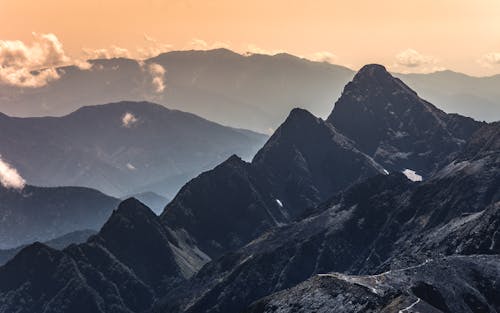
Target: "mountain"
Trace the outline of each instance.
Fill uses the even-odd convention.
[[[252,162],[248,163],[234,155],[212,170],[204,173],[187,183],[167,206],[161,216],[165,223],[172,229],[183,229],[189,233],[201,249],[207,253],[211,258],[215,258],[228,251],[241,247],[270,228],[283,225],[300,216],[307,208],[312,207],[325,200],[334,193],[361,179],[383,172],[383,168],[370,158],[356,149],[352,142],[337,132],[332,126],[302,109],[293,109],[289,116],[257,154]]]
[[[13,116],[59,116],[67,114],[83,106],[127,100],[141,101],[146,100],[158,103],[168,107],[190,112],[221,124],[250,129],[266,134],[277,128],[291,109],[298,106],[307,109],[315,115],[325,118],[331,112],[331,105],[339,96],[345,84],[351,80],[355,72],[345,67],[322,62],[314,62],[287,54],[267,55],[258,54],[240,55],[225,48],[205,51],[171,51],[141,62],[124,58],[91,60],[92,70],[82,70],[75,67],[63,67],[58,69],[60,79],[40,88],[23,88],[0,85],[0,111]],[[449,71],[426,74],[395,74],[418,91],[420,95],[448,113],[459,113],[479,120],[494,121],[500,118],[499,92],[497,87],[500,83],[500,75],[489,77],[473,77]],[[149,66],[154,63],[160,65],[165,69],[165,90],[156,92]]]
[[[60,251],[38,243],[33,244],[25,248],[10,261],[0,268],[0,311],[5,312],[71,312],[75,313],[106,312],[143,312],[151,306],[158,294],[164,293],[165,289],[186,279],[206,261],[205,256],[193,249],[188,249],[182,241],[160,223],[158,218],[151,210],[135,199],[127,199],[121,203],[97,235],[90,238],[86,243],[70,246]]]
[[[39,187],[27,185],[21,190],[4,188],[0,185],[0,249],[11,248],[36,241],[47,241],[71,232],[84,229],[98,229],[102,226],[118,203],[118,199],[106,195],[96,190],[79,187]]]
[[[91,236],[97,233],[96,231],[92,230],[77,230],[45,242],[43,243],[49,247],[60,250],[72,244],[77,244],[85,242]],[[4,264],[13,257],[24,248],[28,245],[23,245],[15,248],[0,250],[0,265]]]
[[[15,167],[30,184],[45,186],[82,186],[96,188],[110,195],[121,196],[149,191],[170,195],[175,194],[180,186],[196,174],[213,166],[235,152],[250,159],[267,137],[250,131],[231,128],[216,124],[189,113],[168,109],[162,106],[146,102],[119,102],[109,104],[85,107],[63,117],[19,118],[0,115],[0,144],[2,157]]]
[[[443,163],[452,159],[461,148],[474,131],[480,128],[483,124],[462,116],[443,112],[430,103],[418,97],[418,95],[400,80],[392,76],[382,65],[366,65],[357,73],[352,81],[348,83],[327,120],[341,132],[355,142],[361,150],[371,156],[390,171],[399,171],[410,170],[425,178],[437,170]]]

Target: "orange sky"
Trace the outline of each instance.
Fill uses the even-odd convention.
[[[328,61],[358,69],[362,64],[375,62],[384,64],[394,71],[423,72],[446,68],[474,75],[488,75],[500,73],[500,0],[431,0],[299,1],[291,0],[267,1],[255,0],[251,1],[207,0],[203,1],[157,0],[134,1],[130,0],[88,0],[84,1],[34,0],[0,0],[0,40],[20,40],[28,44],[33,40],[32,32],[55,34],[64,47],[65,52],[73,57],[83,57],[82,49],[110,49],[112,45],[127,49],[134,57],[139,55],[137,48],[167,50],[169,43],[176,50],[217,46],[226,46],[237,51],[285,51],[296,55],[319,59],[323,56],[329,56]],[[158,42],[145,40],[145,34]]]

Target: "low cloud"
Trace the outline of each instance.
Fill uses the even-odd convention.
[[[138,122],[138,120],[135,115],[129,112],[126,112],[122,117],[122,126],[128,128],[132,127],[134,124]]]
[[[129,50],[127,49],[113,45],[109,48],[105,48],[95,49],[84,48],[82,49],[87,59],[101,59],[124,58],[131,58],[131,54]]]
[[[26,183],[24,179],[20,175],[16,169],[12,167],[9,163],[5,162],[0,155],[0,184],[6,188],[23,189]]]
[[[137,49],[137,53],[139,58],[142,59],[147,59],[172,50],[173,45],[172,44],[162,43],[156,39],[146,34],[144,34],[144,39],[146,43],[146,46]]]
[[[155,63],[151,63],[149,64],[148,65],[148,72],[151,74],[152,78],[152,83],[154,87],[156,92],[159,93],[163,92],[165,88],[165,71],[164,67],[159,64]]]
[[[434,56],[424,55],[413,49],[406,49],[396,55],[396,62],[393,67],[393,70],[398,71],[405,73],[412,72],[422,73],[426,73],[445,70],[445,68],[437,65],[438,61]]]
[[[436,63],[436,59],[434,57],[421,54],[415,50],[411,49],[408,49],[403,51],[396,55],[396,60],[397,64],[406,67],[410,68],[414,68],[423,66]]]
[[[336,55],[330,52],[326,51],[320,51],[312,54],[311,55],[309,58],[310,60],[320,62],[334,63],[337,62],[338,58]]]
[[[59,74],[56,69],[57,66],[65,65],[71,62],[71,60],[64,50],[62,44],[55,35],[50,33],[44,34],[32,33],[34,42],[30,45],[18,40],[11,41],[9,40],[0,40],[0,82],[5,84],[22,87],[40,87],[45,85],[49,82],[60,78]]]
[[[189,48],[196,50],[209,50],[223,48],[230,49],[231,45],[227,42],[217,41],[212,43],[208,43],[208,42],[202,39],[197,38],[193,38],[189,43]]]
[[[484,54],[478,61],[479,64],[484,67],[491,68],[496,65],[500,65],[500,53],[498,52],[489,52],[491,53]]]
[[[270,50],[261,48],[254,44],[248,44],[246,50],[245,55],[261,54],[266,55],[274,55],[285,52],[284,50]]]

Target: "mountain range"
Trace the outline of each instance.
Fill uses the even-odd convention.
[[[41,88],[22,88],[0,85],[0,111],[13,116],[58,116],[65,115],[83,106],[127,100],[156,102],[167,107],[190,112],[224,125],[249,129],[263,133],[272,133],[286,117],[288,112],[294,107],[301,107],[325,119],[331,110],[331,104],[339,97],[344,85],[352,79],[356,72],[345,67],[322,62],[316,62],[283,53],[271,56],[259,54],[241,55],[226,49],[217,49],[205,51],[173,51],[142,61],[121,58],[90,60],[91,70],[82,70],[76,67],[62,67],[57,70],[61,78]],[[494,121],[500,114],[499,104],[500,94],[498,87],[500,83],[500,75],[488,77],[473,77],[450,71],[443,71],[427,74],[395,74],[403,81],[411,86],[424,98],[447,113],[459,113],[479,120]],[[164,68],[164,89],[157,91],[150,68],[153,63]]]
[[[328,118],[323,120],[302,109],[294,109],[249,163],[234,155],[186,183],[159,216],[133,197],[122,202],[97,234],[84,242],[59,250],[37,243],[26,247],[0,269],[0,312],[127,312],[181,313],[232,312],[499,312],[500,260],[500,123],[483,123],[455,114],[447,114],[421,98],[403,82],[378,65],[366,65],[345,88]]]
[[[107,194],[118,197],[145,192],[154,192],[167,197],[173,196],[184,183],[201,171],[212,167],[235,152],[245,158],[251,158],[267,137],[250,131],[227,127],[211,122],[189,113],[168,109],[163,106],[147,102],[118,102],[109,104],[83,107],[68,115],[61,117],[18,118],[0,114],[0,151],[2,158],[10,163],[29,184],[39,186],[81,186],[95,188]]]

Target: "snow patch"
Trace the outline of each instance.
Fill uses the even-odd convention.
[[[422,176],[418,175],[416,171],[409,169],[405,169],[402,173],[410,180],[415,182],[417,181],[421,181],[423,180]]]

